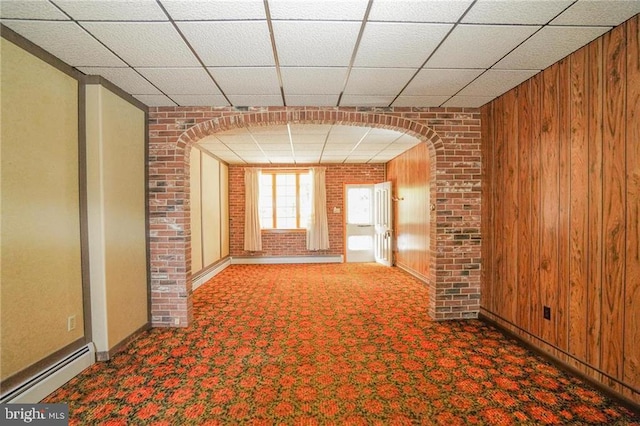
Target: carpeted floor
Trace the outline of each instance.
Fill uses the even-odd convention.
[[[639,417],[574,378],[565,374],[479,320],[436,323],[426,316],[427,291],[420,283],[399,270],[371,264],[336,264],[332,265],[237,265],[229,268],[194,292],[195,323],[187,329],[154,329],[137,339],[108,363],[98,363],[47,398],[45,402],[68,402],[72,424],[241,425],[332,425],[489,424],[640,424]]]

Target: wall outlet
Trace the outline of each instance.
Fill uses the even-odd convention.
[[[76,327],[76,315],[73,315],[68,317],[67,325],[68,331],[71,331],[75,329]]]
[[[180,318],[174,318],[174,325],[180,325]]]
[[[547,320],[550,320],[551,318],[551,308],[547,306],[544,306],[543,309],[543,318]]]

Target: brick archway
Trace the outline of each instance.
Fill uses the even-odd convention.
[[[429,147],[432,182],[430,189],[431,199],[447,205],[445,209],[438,209],[431,215],[430,238],[430,270],[427,284],[430,290],[429,313],[433,319],[448,319],[477,316],[479,297],[479,239],[464,251],[460,250],[460,240],[453,237],[464,228],[479,230],[480,177],[479,114],[474,110],[470,113],[460,109],[422,109],[425,119],[420,114],[398,113],[393,108],[361,111],[351,108],[268,108],[246,111],[229,108],[216,109],[212,108],[174,107],[150,109],[150,201],[152,325],[157,326],[187,326],[192,318],[190,251],[189,164],[190,147],[206,136],[235,128],[293,123],[308,124],[337,124],[383,128],[405,132],[423,141]],[[444,180],[453,170],[464,166],[451,164],[456,151],[467,153],[478,170],[475,174],[467,167],[463,172],[473,177],[455,185],[456,191],[451,191],[454,177]],[[462,309],[454,309],[461,304],[453,297],[460,292],[448,291],[459,281],[466,281],[467,297],[475,297],[475,303],[468,304]],[[457,203],[460,193],[477,191],[477,196],[470,197],[469,204]],[[478,216],[469,220],[463,210],[473,204],[477,204]],[[450,218],[460,218],[458,225]],[[464,144],[474,145],[467,149]],[[462,258],[469,260],[466,265]]]

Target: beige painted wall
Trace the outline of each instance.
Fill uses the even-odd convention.
[[[221,259],[229,255],[228,166],[206,152],[195,147],[191,149],[190,166],[190,192],[191,214],[191,272],[196,275],[203,270]]]
[[[146,251],[145,196],[145,113],[99,84],[91,84],[86,86],[88,199],[90,257],[91,263],[92,315],[93,338],[98,352],[110,350],[148,322],[148,293]]]
[[[216,159],[208,155],[202,155],[202,162],[202,225],[203,259],[205,267],[210,265],[220,259],[221,247],[220,239],[221,235],[220,228],[220,173],[219,175],[220,163]]]
[[[1,223],[1,300],[0,304],[1,334],[1,379],[9,377],[84,336],[83,322],[78,157],[78,84],[75,79],[61,72],[6,40],[1,38]],[[76,315],[76,329],[67,332],[67,318]]]
[[[202,255],[202,222],[201,189],[201,150],[192,147],[190,161],[190,196],[191,218],[191,268],[192,272],[198,272],[203,268]]]
[[[229,255],[229,193],[228,188],[229,184],[228,179],[228,166],[222,162],[220,165],[220,216],[221,230],[220,228],[221,236],[221,257],[225,257]]]

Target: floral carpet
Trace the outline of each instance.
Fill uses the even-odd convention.
[[[71,425],[187,425],[402,425],[619,424],[640,425],[639,417],[571,375],[564,373],[481,321],[432,322],[427,315],[427,290],[421,283],[399,270],[372,264],[337,264],[331,265],[233,265],[194,292],[194,323],[186,329],[151,329],[107,362],[98,363],[48,397],[45,402],[68,402]]]

